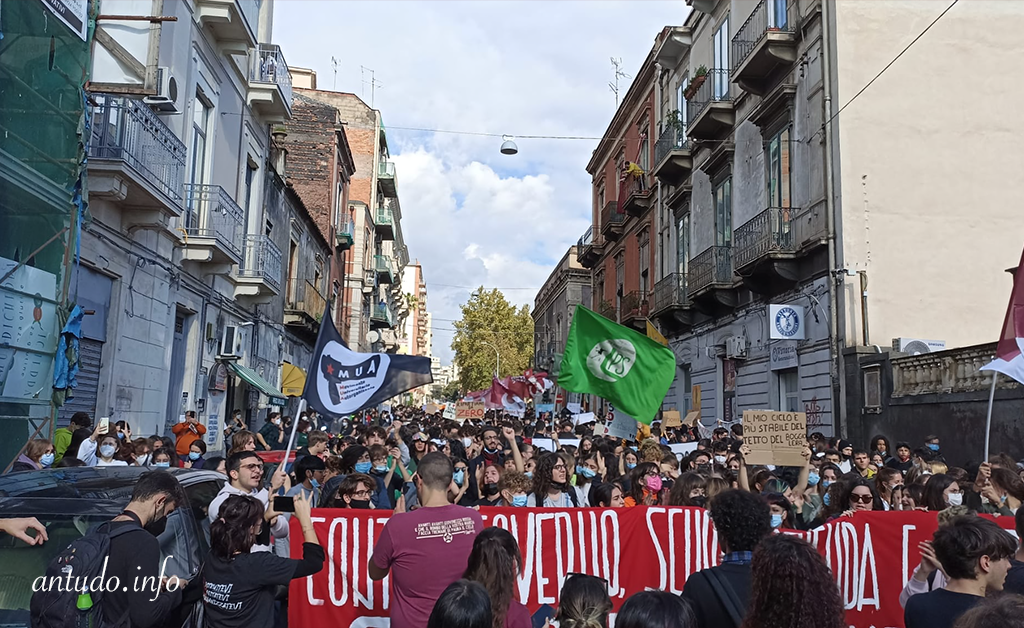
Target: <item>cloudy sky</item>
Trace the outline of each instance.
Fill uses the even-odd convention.
[[[405,238],[412,256],[422,263],[428,287],[428,309],[434,316],[433,353],[449,364],[452,320],[460,318],[459,308],[476,286],[499,287],[513,303],[532,305],[537,291],[568,247],[582,235],[590,220],[590,179],[584,168],[597,141],[517,139],[520,154],[510,157],[499,154],[500,138],[437,131],[528,135],[600,137],[614,114],[615,100],[607,84],[614,78],[610,57],[622,58],[623,70],[635,75],[663,25],[682,24],[688,9],[682,0],[647,2],[577,1],[387,1],[276,0],[273,36],[291,65],[314,68],[320,88],[357,93],[370,102],[369,68],[378,82],[373,105],[381,110],[397,172]],[[630,79],[622,79],[619,92],[624,95]],[[335,80],[332,57],[340,61]]]

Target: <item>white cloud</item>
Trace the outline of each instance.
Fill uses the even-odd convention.
[[[663,25],[683,23],[687,9],[683,2],[330,2],[326,0],[277,0],[273,40],[281,45],[290,64],[316,69],[321,89],[334,89],[331,56],[341,59],[336,89],[371,97],[359,66],[372,68],[379,83],[373,102],[382,112],[397,167],[404,233],[412,256],[422,263],[428,287],[428,308],[435,317],[434,354],[450,361],[451,319],[459,318],[459,305],[467,299],[471,290],[448,286],[526,288],[504,291],[511,302],[529,304],[555,264],[588,226],[591,202],[590,179],[584,168],[597,142],[517,139],[520,152],[515,158],[498,154],[500,138],[403,130],[399,127],[529,135],[602,135],[614,111],[614,99],[607,86],[612,74],[609,57],[622,57],[625,71],[636,73]],[[620,85],[624,95],[629,80]]]

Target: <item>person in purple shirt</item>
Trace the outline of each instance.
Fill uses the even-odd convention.
[[[374,580],[381,580],[391,574],[391,625],[404,628],[426,628],[431,611],[444,590],[464,574],[476,538],[483,528],[483,519],[476,510],[448,503],[448,490],[453,480],[453,466],[449,458],[440,452],[432,452],[420,459],[414,479],[421,507],[409,513],[396,511],[380,533],[369,564],[369,575]]]

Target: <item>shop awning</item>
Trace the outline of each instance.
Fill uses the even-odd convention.
[[[270,405],[283,406],[287,403],[286,396],[256,372],[233,361],[227,363],[234,373],[242,379],[268,397]]]
[[[304,370],[292,364],[285,362],[282,366],[281,378],[282,390],[285,396],[290,397],[297,397],[301,396],[306,380],[306,374]]]

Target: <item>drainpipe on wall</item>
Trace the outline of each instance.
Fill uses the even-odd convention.
[[[833,423],[843,437],[847,436],[847,423],[845,419],[845,400],[842,394],[843,388],[842,374],[844,370],[840,353],[838,305],[839,276],[832,274],[837,268],[835,205],[832,123],[832,114],[831,15],[831,8],[829,0],[823,0],[821,4],[822,8],[822,51],[823,63],[825,164],[826,211],[829,275],[830,326],[830,350],[831,354],[830,371]]]
[[[864,346],[870,346],[869,324],[868,311],[868,280],[867,271],[859,269],[858,274],[860,279],[861,297],[862,330]]]
[[[663,228],[662,221],[664,210],[662,203],[662,185],[660,180],[655,179],[657,188],[657,209],[655,217],[655,226],[654,233],[657,244],[655,248],[655,271],[654,279],[650,286],[650,293],[647,298],[650,299],[653,292],[653,287],[662,277],[663,259],[666,254],[662,249],[662,232]],[[655,111],[656,123],[655,128],[659,136],[654,139],[655,156],[652,162],[651,171],[658,165],[653,161],[657,159],[656,152],[657,142],[660,138],[662,117],[662,68],[660,62],[655,62],[655,83],[654,87],[655,95]]]

